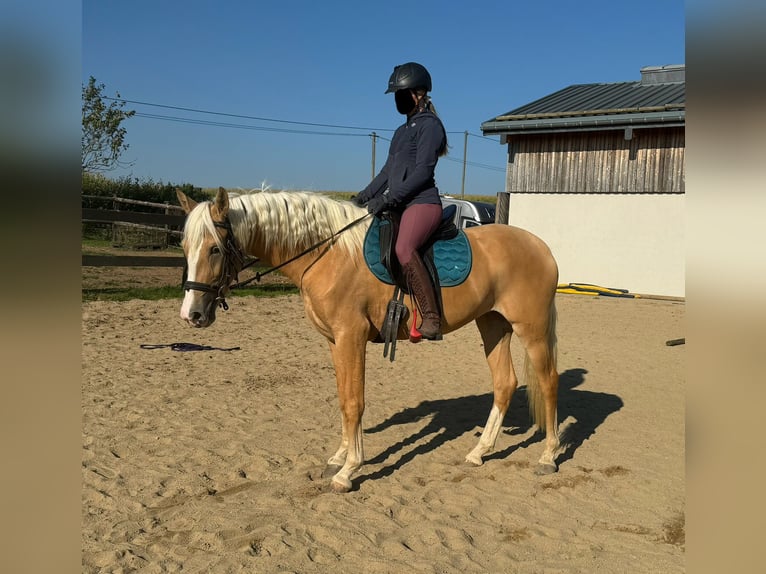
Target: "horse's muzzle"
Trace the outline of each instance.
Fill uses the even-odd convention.
[[[191,326],[197,328],[204,328],[209,326],[216,320],[216,298],[211,294],[205,293],[201,294],[191,291],[187,291],[181,308],[180,316]]]
[[[193,312],[190,317],[186,320],[190,326],[197,328],[204,328],[210,326],[214,321],[214,317],[210,318],[198,312]]]

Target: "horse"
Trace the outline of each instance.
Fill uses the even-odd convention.
[[[308,320],[327,340],[335,372],[341,419],[341,443],[329,459],[322,476],[330,479],[331,490],[342,493],[352,490],[352,477],[364,463],[362,420],[364,410],[366,344],[379,341],[392,287],[376,278],[362,259],[363,240],[372,216],[365,218],[366,210],[349,201],[335,200],[317,193],[294,191],[270,191],[233,196],[220,188],[212,201],[196,202],[177,190],[178,199],[187,215],[182,243],[188,268],[180,317],[194,328],[206,328],[215,321],[216,307],[226,304],[224,298],[248,255],[281,268],[281,272],[299,288]],[[558,280],[558,266],[548,246],[534,234],[511,225],[491,224],[465,229],[472,253],[472,267],[463,284],[442,288],[442,331],[445,335],[474,321],[478,325],[493,384],[493,404],[478,443],[464,459],[477,467],[494,446],[518,382],[511,356],[511,336],[516,332],[525,350],[524,367],[531,418],[540,430],[545,429],[545,447],[534,472],[541,475],[558,471],[555,460],[559,446],[557,411],[558,382],[555,296]],[[413,319],[412,301],[406,301],[407,313],[396,334],[397,340],[408,339]]]

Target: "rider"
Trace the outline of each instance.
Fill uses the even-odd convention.
[[[434,173],[438,158],[447,154],[447,139],[444,127],[437,115],[428,95],[432,88],[431,76],[425,67],[415,62],[410,62],[395,67],[389,79],[387,93],[394,92],[397,111],[406,116],[406,122],[396,130],[390,145],[387,161],[379,173],[364,190],[353,199],[357,205],[366,205],[369,212],[378,215],[385,209],[401,213],[401,217],[395,252],[409,286],[421,311],[423,320],[420,329],[423,339],[441,339],[441,317],[433,284],[417,250],[422,246],[439,225],[442,217],[442,205],[435,182]]]

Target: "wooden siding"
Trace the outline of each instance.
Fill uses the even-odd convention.
[[[625,140],[625,130],[598,131],[509,136],[508,149],[509,155],[506,188],[510,193],[685,193],[685,168],[684,164],[685,138],[684,127],[658,129],[634,129],[631,140]]]

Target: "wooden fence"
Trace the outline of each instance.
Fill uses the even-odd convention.
[[[181,207],[168,204],[151,202],[115,197],[82,195],[83,199],[100,200],[112,203],[112,209],[103,209],[82,207],[81,223],[97,223],[117,225],[138,230],[153,231],[170,236],[182,236],[181,229],[185,221],[185,216]],[[183,267],[185,263],[184,257],[180,256],[106,255],[89,255],[83,254],[81,266],[171,267]],[[163,213],[137,211],[125,211],[117,209],[120,204],[135,205],[157,209],[162,209]]]

